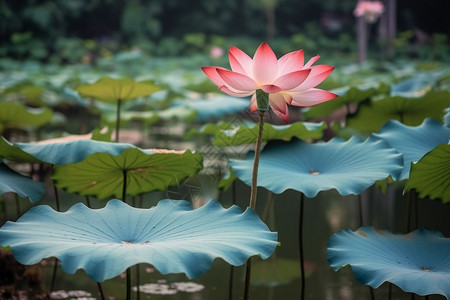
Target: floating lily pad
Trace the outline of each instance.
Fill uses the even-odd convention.
[[[243,213],[237,205],[225,210],[217,201],[212,200],[200,208],[193,210],[191,203],[184,200],[160,200],[156,207],[149,209],[140,209],[134,208],[118,200],[110,200],[104,209],[90,209],[80,203],[73,206],[66,212],[57,212],[48,206],[43,205],[32,208],[16,222],[7,222],[0,230],[0,244],[4,246],[9,245],[12,249],[14,257],[21,263],[26,265],[35,264],[45,258],[56,257],[60,260],[62,269],[72,275],[77,269],[84,269],[89,277],[98,282],[117,276],[129,267],[139,263],[149,263],[163,274],[174,273],[184,273],[191,278],[199,276],[210,268],[215,258],[221,258],[235,266],[244,264],[250,256],[259,255],[264,259],[268,258],[274,251],[277,245],[277,233],[271,232],[252,209],[248,209]]]
[[[337,138],[332,139],[328,142],[322,142],[310,144],[300,140],[295,140],[288,142],[269,143],[261,153],[258,175],[258,186],[262,186],[275,193],[281,193],[289,189],[300,191],[310,198],[314,197],[321,191],[335,189],[342,195],[359,194],[379,180],[383,180],[390,176],[397,178],[403,168],[402,155],[383,141],[372,137],[363,141],[358,138],[354,137],[347,141]],[[230,164],[238,178],[250,186],[251,182],[253,161],[253,153],[249,153],[244,160],[230,160]]]
[[[95,196],[100,199],[105,199],[112,196],[118,198],[123,197],[124,181],[126,179],[126,194],[132,196],[156,190],[164,190],[168,187],[177,185],[184,179],[195,174],[202,169],[202,157],[200,153],[193,153],[189,150],[182,152],[169,151],[166,153],[157,153],[150,151],[146,151],[136,148],[129,148],[124,150],[119,154],[99,153],[95,153],[87,157],[82,161],[61,166],[55,166],[52,178],[58,188],[66,189],[69,193],[77,193],[83,196],[89,195]]]
[[[411,189],[415,189],[421,198],[429,197],[431,199],[441,199],[442,202],[446,203],[450,203],[450,144],[441,144],[426,154],[416,163],[411,163],[411,169],[408,181],[406,182],[405,191],[409,191]]]
[[[34,181],[30,178],[22,175],[16,172],[3,163],[0,163],[0,195],[5,193],[10,192],[16,193],[19,197],[27,198],[33,203],[35,203],[41,199],[45,191],[45,184],[43,183]]]
[[[409,175],[411,162],[415,163],[421,159],[424,155],[438,145],[444,143],[448,143],[450,136],[450,128],[444,126],[437,121],[432,119],[427,119],[419,126],[408,126],[396,121],[389,121],[375,136],[385,141],[399,152],[403,154],[404,162],[404,167],[398,180],[408,179]]]
[[[327,258],[331,267],[336,271],[350,264],[356,278],[361,283],[377,289],[384,282],[390,282],[396,285],[406,292],[411,292],[420,295],[440,294],[450,300],[450,243],[450,239],[443,236],[440,232],[421,229],[405,235],[395,234],[385,230],[381,231],[370,227],[362,227],[356,231],[344,230],[333,235],[328,241]]]

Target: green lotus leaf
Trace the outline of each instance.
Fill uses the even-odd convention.
[[[175,107],[170,107],[164,110],[157,112],[157,114],[161,119],[166,120],[176,119],[180,120],[191,121],[195,120],[197,113],[195,110],[186,107],[180,106],[173,106]]]
[[[106,153],[95,153],[78,163],[72,163],[62,166],[55,166],[52,178],[58,188],[66,189],[69,193],[76,193],[84,196],[88,195],[103,199],[113,196],[121,199],[124,189],[124,178],[126,183],[126,195],[133,196],[144,193],[159,190],[164,190],[168,187],[177,185],[184,179],[195,174],[202,169],[202,157],[200,153],[193,153],[188,150],[183,152],[179,151],[167,151],[158,153],[149,151],[144,152],[137,148],[128,148],[118,155],[114,155]]]
[[[381,83],[378,87],[368,86],[370,87],[361,87],[345,86],[331,91],[339,95],[339,98],[332,101],[328,101],[306,109],[304,114],[306,119],[310,119],[317,118],[329,115],[341,107],[351,103],[358,103],[363,101],[369,99],[374,96],[382,93],[386,93],[389,91],[389,87]]]
[[[141,121],[148,125],[150,125],[156,122],[160,119],[157,112],[153,111],[126,111],[121,113],[120,118],[121,123],[128,123],[134,121]],[[110,125],[114,125],[116,121],[116,112],[105,112],[101,114],[102,122]]]
[[[377,132],[384,124],[390,120],[398,120],[407,125],[412,126],[416,126],[421,124],[425,118],[433,118],[438,120],[442,119],[444,113],[444,109],[450,105],[450,91],[440,92],[431,91],[419,99],[411,99],[398,96],[387,97],[383,99],[372,101],[371,106],[361,106],[359,112],[355,117],[348,120],[348,126],[366,132]]]
[[[31,154],[21,149],[19,146],[8,141],[2,136],[0,139],[0,158],[4,158],[10,161],[18,162],[35,163],[41,163],[42,161]]]
[[[36,127],[44,125],[48,123],[52,120],[53,115],[52,111],[48,108],[44,107],[40,108],[30,108],[21,103],[1,102],[0,105],[0,132],[7,128],[17,128]]]
[[[224,130],[232,128],[232,124],[228,122],[220,122],[216,124],[212,123],[208,123],[199,128],[194,128],[188,131],[185,136],[186,139],[190,138],[195,135],[214,135],[220,130]]]
[[[92,84],[87,84],[79,86],[75,89],[82,95],[85,96],[93,97],[99,100],[115,103],[118,100],[125,101],[152,94],[153,93],[162,89],[160,86],[147,82],[137,82],[132,79],[127,78],[125,79],[114,79],[107,77],[105,77]]]
[[[14,86],[8,88],[4,90],[4,93],[7,94],[12,93],[16,94],[16,93],[21,95],[25,98],[25,102],[32,105],[41,106],[45,104],[42,100],[42,96],[44,92],[44,90],[42,87],[35,85],[31,83],[25,82],[26,83],[21,83]]]
[[[273,125],[265,122],[264,126],[262,141],[279,140],[288,141],[295,137],[303,140],[316,139],[320,139],[326,126],[324,122],[319,123],[300,122],[284,125]],[[234,146],[248,144],[253,144],[256,142],[258,130],[258,125],[254,123],[242,126],[236,128],[232,128],[224,130],[220,130],[216,135],[212,143],[217,146]]]
[[[0,195],[9,192],[17,193],[16,194],[21,197],[28,198],[33,204],[40,200],[45,191],[45,184],[43,183],[34,181],[30,178],[22,175],[9,168],[6,164],[0,162]]]
[[[430,79],[422,74],[420,75],[413,77],[393,85],[391,89],[391,96],[397,96],[411,98],[416,98],[424,96],[426,93],[432,89],[432,83]]]
[[[237,178],[232,168],[230,166],[229,170],[222,178],[219,182],[218,185],[218,189],[225,191],[228,189]]]
[[[421,198],[429,197],[431,199],[440,199],[445,203],[450,203],[450,144],[440,144],[421,158],[417,163],[411,163],[411,169],[408,181],[405,186],[405,191],[409,191],[411,189],[415,189]]]

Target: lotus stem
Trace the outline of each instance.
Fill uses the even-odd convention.
[[[305,272],[304,267],[303,246],[303,225],[304,199],[304,195],[305,194],[301,193],[300,200],[299,222],[299,228],[298,226],[299,236],[299,255],[300,261],[301,281],[301,299],[303,300],[305,296]]]
[[[126,271],[126,300],[131,300],[131,269],[129,266]]]
[[[54,265],[53,269],[51,282],[50,287],[50,291],[51,293],[54,289],[55,284],[56,280],[56,276],[58,264],[58,260],[55,256],[54,261]]]
[[[125,170],[123,170],[123,185],[122,196],[122,200],[125,204],[126,202],[126,194],[127,178],[127,171]]]
[[[261,110],[259,110],[259,126],[256,144],[254,158],[253,170],[252,175],[251,192],[249,206],[250,208],[255,209],[256,205],[257,191],[257,181],[259,162],[260,155],[261,149],[262,139],[264,124],[264,115],[265,111]]]
[[[19,218],[21,213],[20,212],[20,207],[19,198],[17,194],[15,193],[14,192],[14,196],[16,204],[16,209],[17,219]]]
[[[359,220],[360,226],[361,228],[364,224],[363,211],[362,194],[360,194],[358,195],[359,211]]]
[[[58,211],[60,211],[60,204],[58,191],[56,186],[55,185],[54,183],[53,185],[55,197],[56,207],[57,212]]]
[[[140,275],[139,264],[137,264],[136,267],[136,286],[137,296],[137,300],[140,300],[140,286],[139,288],[140,282]]]
[[[89,196],[85,196],[86,201],[86,205],[90,208],[91,208],[91,205]]]
[[[116,121],[116,125],[115,142],[117,143],[119,142],[119,138],[120,120],[120,115],[121,103],[121,99],[118,99],[117,104]]]
[[[249,208],[256,209],[257,187],[257,179],[259,163],[260,153],[261,151],[262,137],[264,125],[264,116],[265,110],[258,110],[259,114],[259,126],[256,144],[255,149],[254,161],[252,175],[251,192],[249,204]],[[246,269],[245,281],[244,300],[248,300],[249,298],[250,283],[251,277],[251,258],[249,258],[247,262]]]
[[[375,300],[374,291],[372,287],[370,286],[369,285],[370,297],[371,295],[371,300]]]
[[[230,269],[229,284],[229,295],[228,299],[231,300],[233,299],[233,285],[234,271],[235,269],[233,265],[230,265]],[[233,181],[232,186],[232,205],[235,205],[236,203],[236,181]]]
[[[103,291],[102,286],[100,282],[97,282],[97,284],[99,291],[100,296],[102,300],[105,300],[105,297]]]

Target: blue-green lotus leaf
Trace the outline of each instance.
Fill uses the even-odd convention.
[[[268,258],[274,251],[277,245],[277,233],[271,232],[252,209],[247,209],[244,213],[237,205],[225,210],[217,201],[212,200],[198,209],[193,209],[190,203],[184,200],[160,200],[156,206],[149,209],[134,208],[118,200],[110,200],[103,209],[89,209],[83,204],[75,204],[66,212],[56,212],[51,207],[43,205],[32,208],[16,222],[7,222],[0,230],[0,245],[11,247],[15,258],[20,262],[27,265],[34,264],[47,257],[56,257],[60,260],[62,269],[66,272],[72,274],[79,269],[84,269],[90,278],[98,282],[117,276],[130,266],[141,263],[150,263],[163,274],[174,273],[184,273],[191,278],[199,276],[210,268],[215,258],[221,258],[235,266],[245,263],[250,256],[259,255],[264,259]]]
[[[275,193],[281,193],[286,190],[291,189],[302,192],[308,197],[314,197],[321,191],[336,189],[341,195],[360,194],[378,180],[383,180],[390,176],[394,178],[398,177],[403,167],[403,160],[401,154],[384,142],[372,137],[363,141],[356,137],[354,137],[347,141],[337,138],[332,139],[328,142],[321,142],[312,144],[299,140],[288,142],[269,143],[261,153],[258,176],[258,186],[262,186]],[[251,185],[251,177],[254,153],[249,153],[244,160],[231,160],[230,164],[238,178],[247,184]]]
[[[431,199],[439,198],[444,203],[450,203],[450,144],[441,144],[423,156],[416,164],[412,164],[409,178],[405,186],[405,191],[408,191],[414,188],[421,198],[429,197]]]
[[[224,96],[218,96],[211,99],[204,99],[193,101],[188,101],[182,104],[184,106],[188,108],[197,112],[196,121],[203,122],[211,119],[224,117],[224,115],[235,114],[244,111],[248,109],[250,104],[249,100],[230,97]]]
[[[422,96],[432,89],[433,83],[431,79],[427,76],[423,74],[418,75],[400,82],[392,85],[391,88],[391,96],[397,96],[409,98],[417,98]]]
[[[45,184],[43,183],[34,181],[30,178],[17,173],[11,169],[4,163],[0,163],[0,195],[4,193],[11,192],[15,193],[21,197],[28,198],[33,204],[40,200],[45,191]]]
[[[422,229],[414,231],[406,235],[394,234],[388,231],[380,231],[370,227],[362,227],[356,231],[344,230],[334,234],[328,241],[327,258],[331,267],[336,271],[345,266],[350,265],[356,278],[361,283],[377,289],[384,282],[390,282],[396,285],[406,292],[411,292],[420,295],[440,294],[450,300],[450,239],[445,237],[439,232]]]
[[[98,141],[82,139],[73,141],[44,143],[11,143],[3,137],[0,140],[0,156],[11,161],[32,163],[43,162],[58,165],[64,165],[68,163],[74,163],[82,161],[89,155],[100,152],[107,153],[113,155],[117,155],[123,152],[123,150],[130,148],[137,148],[133,145],[124,143],[115,143]]]
[[[398,180],[408,179],[409,175],[411,162],[415,163],[420,160],[421,157],[438,145],[444,143],[448,143],[450,136],[450,128],[447,127],[435,120],[427,118],[420,126],[408,126],[396,121],[390,121],[380,129],[379,133],[373,135],[382,139],[403,154],[404,160],[404,168]]]

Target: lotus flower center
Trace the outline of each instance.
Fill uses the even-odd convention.
[[[134,244],[134,242],[125,241],[121,241],[121,243],[127,245]]]
[[[310,172],[311,175],[316,176],[314,175],[319,175],[319,172],[318,172],[313,169],[311,169]]]

